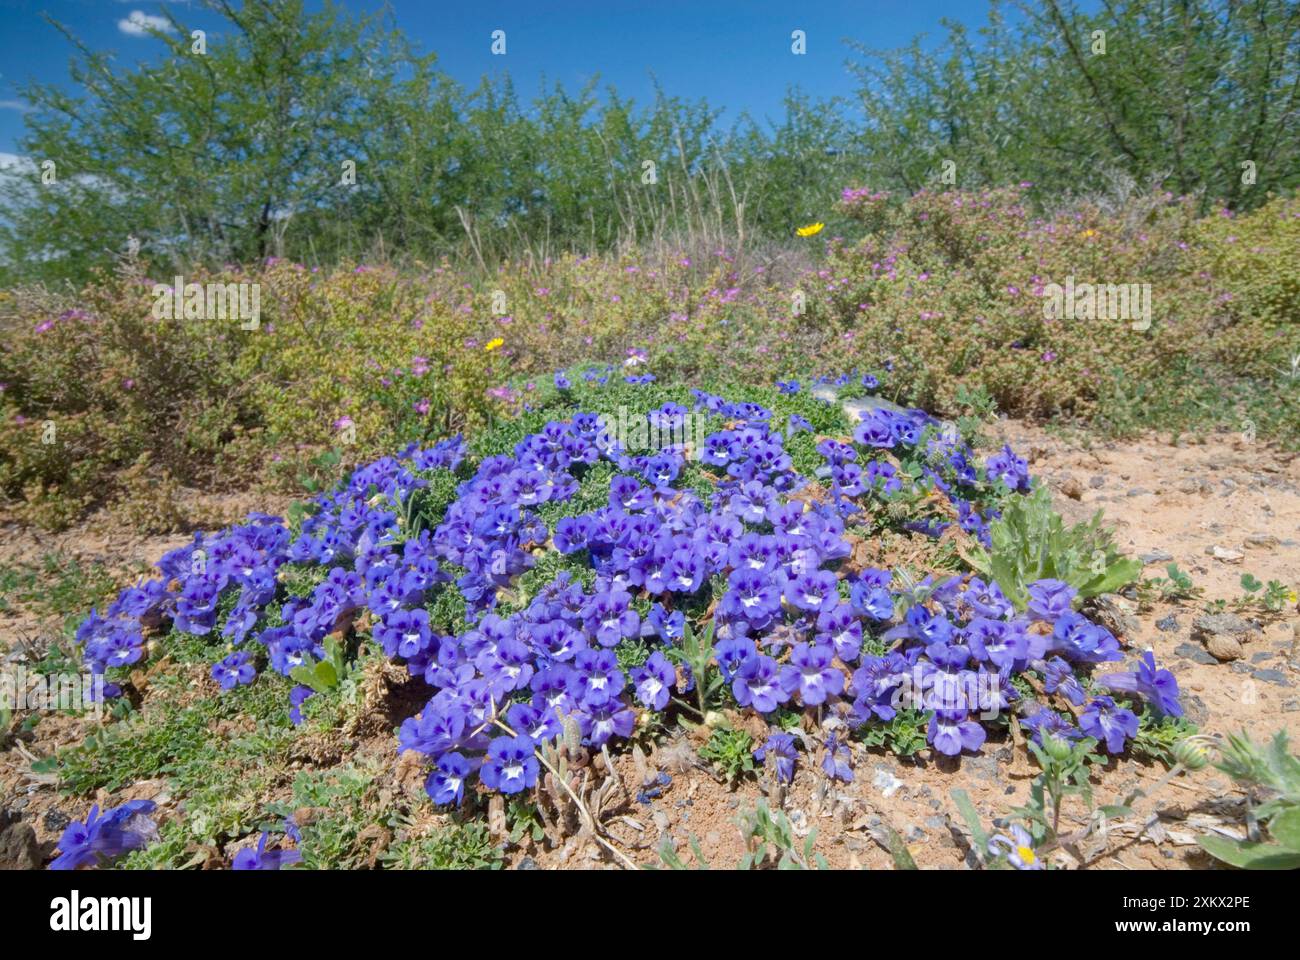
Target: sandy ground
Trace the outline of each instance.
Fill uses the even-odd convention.
[[[1038,427],[1003,420],[990,432],[1030,459],[1032,472],[1054,487],[1058,509],[1073,522],[1102,509],[1122,548],[1149,559],[1148,575],[1161,575],[1171,559],[1204,590],[1204,599],[1132,610],[1124,637],[1130,661],[1148,647],[1178,678],[1189,718],[1208,734],[1249,730],[1258,741],[1283,728],[1300,742],[1300,618],[1293,607],[1259,624],[1238,661],[1218,662],[1191,635],[1191,623],[1207,601],[1238,599],[1242,573],[1300,585],[1300,459],[1231,434],[1179,446],[1157,437],[1125,442],[1066,441]],[[808,758],[802,758],[794,785],[782,793],[769,793],[769,803],[783,806],[799,836],[817,830],[816,848],[833,867],[890,868],[886,831],[896,830],[921,868],[956,868],[975,862],[951,790],[965,788],[989,828],[998,829],[1013,808],[1025,802],[1036,769],[1010,741],[989,741],[978,756],[903,759],[857,746],[854,783],[828,783]],[[659,864],[657,849],[667,840],[692,864],[689,841],[694,838],[711,867],[733,866],[745,852],[734,820],[768,792],[752,780],[733,790],[717,781],[682,745],[662,744],[646,758],[617,757],[618,778],[605,797],[603,816],[612,843],[638,864]],[[1216,829],[1240,836],[1246,796],[1212,767],[1174,780],[1135,804],[1136,815],[1076,847],[1084,865],[1094,869],[1214,867],[1195,843],[1195,835]],[[144,539],[93,524],[77,533],[39,540],[12,526],[0,528],[0,562],[37,558],[49,549],[63,549],[129,573],[189,537]],[[52,787],[27,775],[28,759],[12,749],[0,756],[0,814],[33,823],[42,842],[58,837],[31,813],[59,804]],[[510,850],[506,862],[517,868],[614,867],[614,858],[583,837],[555,846],[528,843]],[[1152,788],[1166,773],[1160,764],[1128,759],[1113,762],[1093,780],[1096,803],[1117,803],[1136,788]],[[42,723],[23,749],[36,757],[77,736],[77,721],[62,717],[58,723]],[[0,618],[0,646],[53,627],[22,611]],[[658,796],[637,798],[640,781],[663,771],[672,781]],[[1052,857],[1065,868],[1082,865],[1074,855],[1058,850]],[[391,751],[391,738],[379,732],[372,747],[377,754]],[[602,760],[594,758],[592,783],[605,779]],[[1076,829],[1078,806],[1068,810],[1064,826]],[[239,503],[231,509],[266,509],[268,504]]]

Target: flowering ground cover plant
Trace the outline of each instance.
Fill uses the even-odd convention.
[[[721,355],[738,383],[769,384],[817,358],[828,369],[891,363],[890,398],[949,416],[963,411],[963,397],[981,397],[1009,415],[1072,420],[1124,433],[1153,428],[1252,430],[1292,447],[1299,432],[1295,382],[1297,285],[1292,265],[1300,239],[1300,200],[1280,196],[1249,214],[1197,217],[1192,202],[1163,193],[1132,196],[1114,205],[1082,202],[1050,215],[1033,212],[1027,189],[923,191],[909,198],[851,186],[821,231],[762,264],[742,245],[506,262],[489,268],[350,265],[319,269],[281,259],[186,277],[196,282],[257,284],[263,313],[255,330],[208,319],[158,319],[149,313],[156,268],[142,261],[77,292],[22,288],[0,294],[0,499],[26,520],[57,529],[92,507],[124,500],[140,529],[171,530],[181,519],[169,496],[181,485],[228,490],[263,484],[298,493],[303,478],[334,481],[340,460],[352,469],[413,440],[482,427],[503,409],[533,402],[558,365],[628,356],[647,361],[661,378],[692,383],[711,376]],[[1149,285],[1150,317],[1055,318],[1044,315],[1047,289],[1072,282]],[[42,442],[49,423],[58,442]]]
[[[1053,578],[1031,582],[1018,601],[965,564],[962,545],[992,547],[991,523],[1034,488],[1024,460],[1007,447],[981,462],[955,426],[878,398],[879,376],[859,373],[769,388],[685,389],[624,369],[588,367],[558,373],[521,414],[469,440],[456,436],[372,462],[286,520],[261,514],[163,556],[157,578],[140,582],[82,622],[77,634],[88,668],[107,677],[107,696],[129,694],[134,670],[160,645],[197,644],[207,651],[214,690],[233,692],[260,683],[284,684],[294,724],[329,715],[330,704],[354,686],[361,661],[381,654],[428,688],[426,701],[399,723],[393,751],[420,759],[429,803],[473,814],[493,795],[540,801],[543,781],[569,756],[655,735],[671,722],[718,726],[718,717],[758,718],[769,733],[748,748],[783,781],[806,763],[843,782],[855,778],[851,741],[957,758],[1017,729],[1118,755],[1138,736],[1139,722],[1180,716],[1177,683],[1147,655],[1133,671],[1097,672],[1125,658],[1118,637],[1080,613],[1077,589]],[[620,408],[659,426],[701,417],[703,443],[642,449],[612,428]],[[266,835],[239,865],[274,868],[295,858],[264,854]]]

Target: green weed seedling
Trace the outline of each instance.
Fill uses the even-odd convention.
[[[755,767],[753,756],[754,743],[752,737],[744,731],[721,726],[712,731],[708,740],[698,752],[701,758],[709,761],[718,773],[732,788],[747,774],[752,772]]]
[[[1060,579],[1075,588],[1081,598],[1114,592],[1137,579],[1141,569],[1140,561],[1122,556],[1115,547],[1111,534],[1101,526],[1101,512],[1097,513],[1090,521],[1067,528],[1062,519],[1052,508],[1050,490],[1040,485],[1031,495],[1010,499],[1004,507],[1002,516],[990,525],[991,549],[973,548],[966,558],[979,572],[994,579],[1008,598],[1022,611],[1027,606],[1029,585],[1040,579]]]
[[[1300,869],[1300,759],[1290,753],[1287,732],[1278,730],[1268,747],[1256,745],[1245,731],[1229,736],[1226,743],[1219,746],[1220,759],[1213,764],[1241,785],[1253,790],[1262,789],[1274,794],[1272,798],[1250,812],[1248,823],[1263,825],[1271,840],[1236,840],[1217,835],[1197,837],[1199,845],[1220,861],[1244,869]]]

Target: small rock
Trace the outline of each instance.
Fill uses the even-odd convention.
[[[1218,545],[1214,545],[1206,549],[1206,554],[1226,563],[1240,563],[1244,558],[1244,554],[1234,549],[1226,548]]]
[[[60,833],[71,823],[71,819],[64,813],[56,809],[51,809],[46,811],[42,819],[42,825],[47,832],[54,833]]]
[[[1172,561],[1174,559],[1172,555],[1162,550],[1156,550],[1140,555],[1139,559],[1146,564],[1152,564]]]
[[[666,813],[660,810],[656,810],[652,815],[653,822],[660,832],[666,832],[670,826],[670,820]]]
[[[40,868],[42,860],[39,843],[32,827],[23,823],[14,823],[0,834],[0,869],[29,870],[36,870]]]
[[[919,825],[913,824],[908,824],[905,830],[905,837],[908,842],[919,842],[925,839],[927,835],[923,829]]]
[[[1251,656],[1250,663],[1257,664],[1273,658],[1274,654],[1268,651],[1262,651]]]
[[[1263,533],[1255,533],[1245,537],[1244,543],[1246,547],[1260,549],[1272,549],[1277,547],[1281,544],[1279,538],[1271,534]]]
[[[926,826],[936,830],[941,830],[947,828],[947,819],[943,816],[930,816],[925,821]]]
[[[1209,711],[1201,697],[1194,695],[1182,697],[1182,704],[1184,708],[1184,714],[1188,721],[1198,726],[1202,726],[1209,720]]]
[[[1235,637],[1222,635],[1213,635],[1205,641],[1206,649],[1212,657],[1221,662],[1240,660],[1244,655],[1244,651],[1239,640]]]
[[[1180,626],[1178,621],[1175,615],[1171,614],[1155,622],[1156,629],[1162,632],[1173,632],[1178,630]]]
[[[1290,700],[1282,702],[1282,711],[1284,712],[1291,713],[1300,712],[1300,700]]]
[[[1088,483],[1089,487],[1093,489],[1098,489],[1105,485],[1105,477],[1101,475],[1095,475],[1090,477]]]
[[[530,857],[525,856],[520,859],[516,866],[516,870],[537,870],[538,866],[534,860]]]
[[[1136,497],[1140,496],[1151,495],[1151,491],[1147,489],[1139,487],[1134,487],[1125,492],[1127,497]]]
[[[1278,669],[1269,669],[1255,669],[1252,673],[1252,677],[1262,681],[1282,686],[1292,686],[1283,672]]]
[[[873,786],[886,798],[892,797],[899,788],[903,786],[903,782],[898,778],[886,767],[878,765],[873,778]]]
[[[1136,608],[1132,602],[1117,594],[1104,594],[1087,601],[1086,611],[1090,618],[1104,626],[1119,638],[1131,637],[1140,631],[1140,625],[1135,616]]]
[[[1081,499],[1084,492],[1083,487],[1075,477],[1071,476],[1066,476],[1059,484],[1059,489],[1062,494],[1076,501]]]
[[[1198,615],[1192,622],[1192,637],[1203,643],[1211,655],[1221,661],[1239,660],[1244,656],[1243,643],[1253,639],[1252,634],[1258,631],[1256,627],[1236,614],[1222,613]]]

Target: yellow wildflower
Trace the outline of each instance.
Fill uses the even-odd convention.
[[[498,337],[492,339],[486,343],[484,349],[489,352],[493,351],[503,346],[504,340]]]
[[[806,237],[813,236],[820,232],[824,229],[824,223],[818,222],[806,226],[800,227],[796,229],[796,234],[801,237]]]

